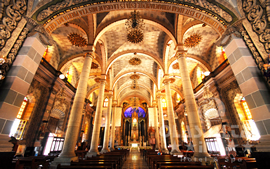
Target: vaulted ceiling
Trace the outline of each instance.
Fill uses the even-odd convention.
[[[130,16],[131,10],[114,11],[96,14],[89,14],[89,16],[73,20],[59,27],[53,31],[51,35],[58,49],[54,48],[51,52],[58,51],[58,69],[66,75],[67,69],[72,75],[72,80],[69,82],[76,87],[78,82],[84,61],[83,54],[83,47],[74,46],[68,39],[69,34],[76,33],[85,39],[87,43],[95,43],[96,52],[98,57],[93,61],[99,68],[92,68],[88,81],[88,98],[93,91],[99,90],[98,85],[94,79],[99,77],[105,73],[107,79],[106,90],[113,90],[112,87],[117,89],[118,96],[118,100],[124,101],[131,97],[136,97],[140,96],[141,101],[149,103],[156,91],[165,89],[161,81],[164,74],[168,74],[176,79],[171,86],[179,95],[183,96],[181,88],[182,84],[179,69],[172,68],[174,64],[177,63],[174,57],[176,50],[177,35],[181,33],[182,41],[178,43],[184,43],[184,40],[195,33],[200,34],[202,38],[201,42],[196,47],[190,48],[186,48],[187,52],[187,60],[188,70],[191,76],[196,67],[200,67],[204,71],[211,71],[211,62],[216,55],[212,52],[215,42],[219,38],[219,34],[211,27],[197,20],[185,16],[181,16],[181,24],[179,24],[180,20],[178,15],[172,13],[160,12],[148,10],[138,10],[145,23],[144,38],[142,42],[136,44],[132,43],[127,40],[127,32],[125,24],[126,19]],[[135,81],[129,77],[135,74],[139,76],[136,89],[131,89]],[[140,65],[134,65],[130,64],[130,60],[135,57],[141,60]],[[113,71],[109,77],[109,67]]]

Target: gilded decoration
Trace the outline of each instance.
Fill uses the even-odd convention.
[[[202,38],[203,37],[199,34],[195,33],[196,34],[193,34],[187,38],[186,38],[184,42],[184,46],[191,48],[196,46],[201,42]]]
[[[89,4],[94,5],[101,3],[105,3],[109,4],[108,1],[100,1],[94,0],[90,2],[86,0],[73,0],[71,3],[70,0],[65,0],[61,2],[57,1],[53,1],[48,3],[39,9],[32,17],[39,22],[43,23],[52,19],[56,16],[62,15],[68,12],[72,9],[74,10],[80,8],[89,6]],[[219,20],[225,23],[234,23],[237,19],[236,15],[231,12],[228,8],[219,3],[215,1],[203,0],[197,1],[199,0],[180,0],[173,3],[178,3],[182,6],[198,10],[209,13],[214,16]],[[151,8],[159,9],[159,5],[157,8],[153,2],[130,2],[129,0],[121,0],[121,6],[117,4],[109,6],[103,7],[93,10],[89,10],[90,12],[94,12],[108,9],[115,10],[140,8],[144,7],[146,9]],[[171,4],[171,0],[164,0],[163,3]],[[150,3],[153,5],[151,6],[147,5]],[[165,7],[161,9],[166,9]]]
[[[245,39],[246,44],[249,48],[256,63],[258,67],[262,74],[264,74],[265,68],[264,70],[264,65],[265,63],[258,51],[247,32],[248,31],[243,30],[241,33],[243,37],[244,41]],[[268,86],[270,86],[270,77],[264,76],[263,77],[267,82]]]
[[[144,27],[144,22],[140,15],[138,11],[137,13],[135,9],[134,12],[131,12],[131,16],[129,17],[125,23],[128,34],[127,32],[127,40],[130,42],[134,43],[138,43],[142,41],[143,41],[143,37],[144,37],[143,33]]]
[[[3,80],[5,77],[7,73],[10,68],[10,67],[15,59],[16,55],[17,55],[18,51],[22,45],[26,37],[28,32],[28,28],[24,28],[22,32],[20,34],[18,38],[14,44],[12,48],[7,57],[3,58],[5,59],[5,62],[0,65],[0,70],[2,79],[1,77],[0,81],[0,85],[2,84]]]
[[[137,58],[138,57],[133,57],[133,58],[129,60],[129,64],[134,65],[140,65],[141,63],[141,59]]]
[[[72,45],[74,45],[80,47],[86,46],[87,43],[85,38],[84,38],[80,35],[76,33],[72,33],[70,34],[69,34],[67,38],[68,38]]]
[[[269,24],[270,18],[269,16],[270,14],[269,10],[266,9],[270,7],[268,2],[267,4],[266,2],[266,6],[261,4],[260,1],[252,0],[244,0],[242,6],[244,13],[245,11],[246,16],[252,27],[254,32],[258,35],[260,42],[264,44],[264,47],[267,53],[270,53],[270,29],[266,27]],[[264,11],[267,11],[267,14],[264,14]],[[267,19],[266,17],[267,15]]]
[[[178,71],[179,67],[179,64],[177,63],[173,64],[172,67],[173,69],[177,69]]]
[[[133,75],[132,76],[131,74],[130,79],[135,80],[137,80],[141,77],[139,75],[135,74]]]
[[[23,14],[25,13],[27,8],[25,0],[9,1],[9,0],[4,3],[2,3],[0,2],[1,7],[0,19],[2,19],[2,21],[0,24],[0,50],[5,46],[6,42],[10,37],[13,31],[17,26],[17,25],[22,18]],[[5,10],[5,13],[4,11],[4,7],[7,6]]]

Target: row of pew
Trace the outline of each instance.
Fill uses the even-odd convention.
[[[182,169],[180,168],[197,169],[214,169],[214,167],[220,169],[254,169],[258,168],[257,165],[256,158],[240,157],[231,158],[227,156],[219,156],[211,157],[214,159],[212,164],[202,165],[203,164],[199,161],[192,161],[192,160],[189,153],[183,153],[184,155],[180,157],[167,154],[157,155],[157,151],[153,150],[144,150],[141,154],[146,162],[149,168],[152,169],[164,169],[177,168]]]
[[[200,162],[190,162],[184,158],[180,158],[177,156],[175,156],[168,154],[157,155],[157,152],[154,150],[147,150],[142,153],[142,154],[147,164],[150,169],[168,169],[177,168],[182,169],[180,168],[193,169],[214,169],[214,166],[212,165],[202,165],[202,163]]]
[[[113,151],[99,155],[94,157],[81,158],[80,157],[79,162],[71,162],[69,166],[59,164],[57,167],[57,169],[77,169],[81,168],[102,169],[121,169],[121,168],[126,160],[127,156],[128,156],[129,152],[128,150],[115,150]]]

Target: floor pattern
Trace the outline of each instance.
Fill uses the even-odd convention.
[[[122,169],[148,169],[148,167],[145,161],[138,151],[133,151],[129,153],[129,155],[123,165]]]

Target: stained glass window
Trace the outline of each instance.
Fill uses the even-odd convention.
[[[145,109],[143,109],[140,107],[137,108],[137,107],[134,108],[130,107],[126,109],[124,113],[124,116],[127,118],[131,118],[133,113],[136,112],[137,113],[139,118],[144,118],[146,114],[144,110]]]

